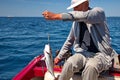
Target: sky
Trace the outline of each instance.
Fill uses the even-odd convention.
[[[56,13],[68,12],[69,11],[65,9],[70,5],[71,1],[72,0],[0,0],[0,16],[9,16],[24,17],[42,17],[42,12],[46,10]],[[102,7],[104,10],[106,14],[106,16],[120,16],[120,0],[90,0],[90,7]]]

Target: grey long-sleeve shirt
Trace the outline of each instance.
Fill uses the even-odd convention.
[[[80,30],[78,26],[79,25],[78,22],[85,22],[87,26],[88,30],[91,35],[92,38],[95,45],[105,58],[109,60],[113,59],[113,57],[117,55],[115,51],[112,48],[110,42],[110,37],[108,28],[106,24],[106,20],[105,15],[103,9],[99,8],[100,7],[96,7],[94,8],[84,12],[82,11],[72,11],[68,13],[62,13],[62,19],[65,20],[71,20],[75,21],[73,22],[71,30],[67,38],[67,39],[64,44],[60,51],[59,55],[57,57],[61,59],[64,55],[71,47],[72,45],[73,47],[75,52],[80,52],[84,50],[80,48],[79,45],[79,40],[80,36],[79,35],[80,31],[78,30]]]

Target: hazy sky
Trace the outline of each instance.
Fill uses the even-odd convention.
[[[71,0],[0,0],[0,16],[27,16],[32,17],[43,16],[41,15],[44,10],[48,10],[56,13],[67,12],[66,8],[70,5]],[[106,16],[120,16],[120,0],[90,0],[90,6],[93,7],[101,7],[105,10]]]

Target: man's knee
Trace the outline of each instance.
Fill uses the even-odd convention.
[[[92,59],[88,61],[85,66],[85,70],[92,72],[99,72],[98,69],[99,65],[98,67],[98,62],[93,59]]]
[[[82,67],[83,69],[84,63],[85,65],[85,60],[83,56],[80,54],[75,54],[69,58],[66,62],[67,67],[68,66],[72,66],[72,69],[70,69],[74,72],[78,72]]]
[[[73,64],[77,64],[76,65],[85,63],[86,59],[82,54],[74,54],[74,55],[70,57],[67,61]]]
[[[95,67],[96,66],[91,65],[87,65],[86,67],[85,65],[85,68],[82,73],[82,79],[85,80],[99,80],[97,79],[99,74],[98,73]]]

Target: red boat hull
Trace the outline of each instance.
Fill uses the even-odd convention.
[[[45,73],[47,70],[45,63],[45,61],[40,59],[44,58],[43,57],[43,55],[42,55],[35,57],[26,67],[15,76],[12,80],[30,80],[35,77],[44,77]],[[61,72],[62,68],[59,66],[55,66],[54,69],[54,71]]]
[[[35,77],[34,70],[34,68],[40,65],[43,65],[44,67],[46,66],[42,64],[43,62],[42,63],[41,58],[44,56],[41,55],[36,57],[26,66],[26,67],[13,78],[13,80],[29,80],[34,77]],[[45,74],[40,75],[43,76]]]
[[[43,55],[41,55],[36,57],[26,66],[26,67],[15,76],[12,80],[31,80],[33,78],[37,77],[44,78],[45,74],[45,73],[47,70],[45,63],[45,61],[41,60],[43,57]],[[110,71],[109,70],[109,74],[111,77],[115,77],[115,76],[119,77],[118,79],[114,79],[116,80],[120,80],[120,74],[120,72]],[[57,65],[55,67],[54,65],[54,70],[55,72],[59,72],[60,73],[62,69],[63,68]],[[112,80],[111,78],[110,80]]]

